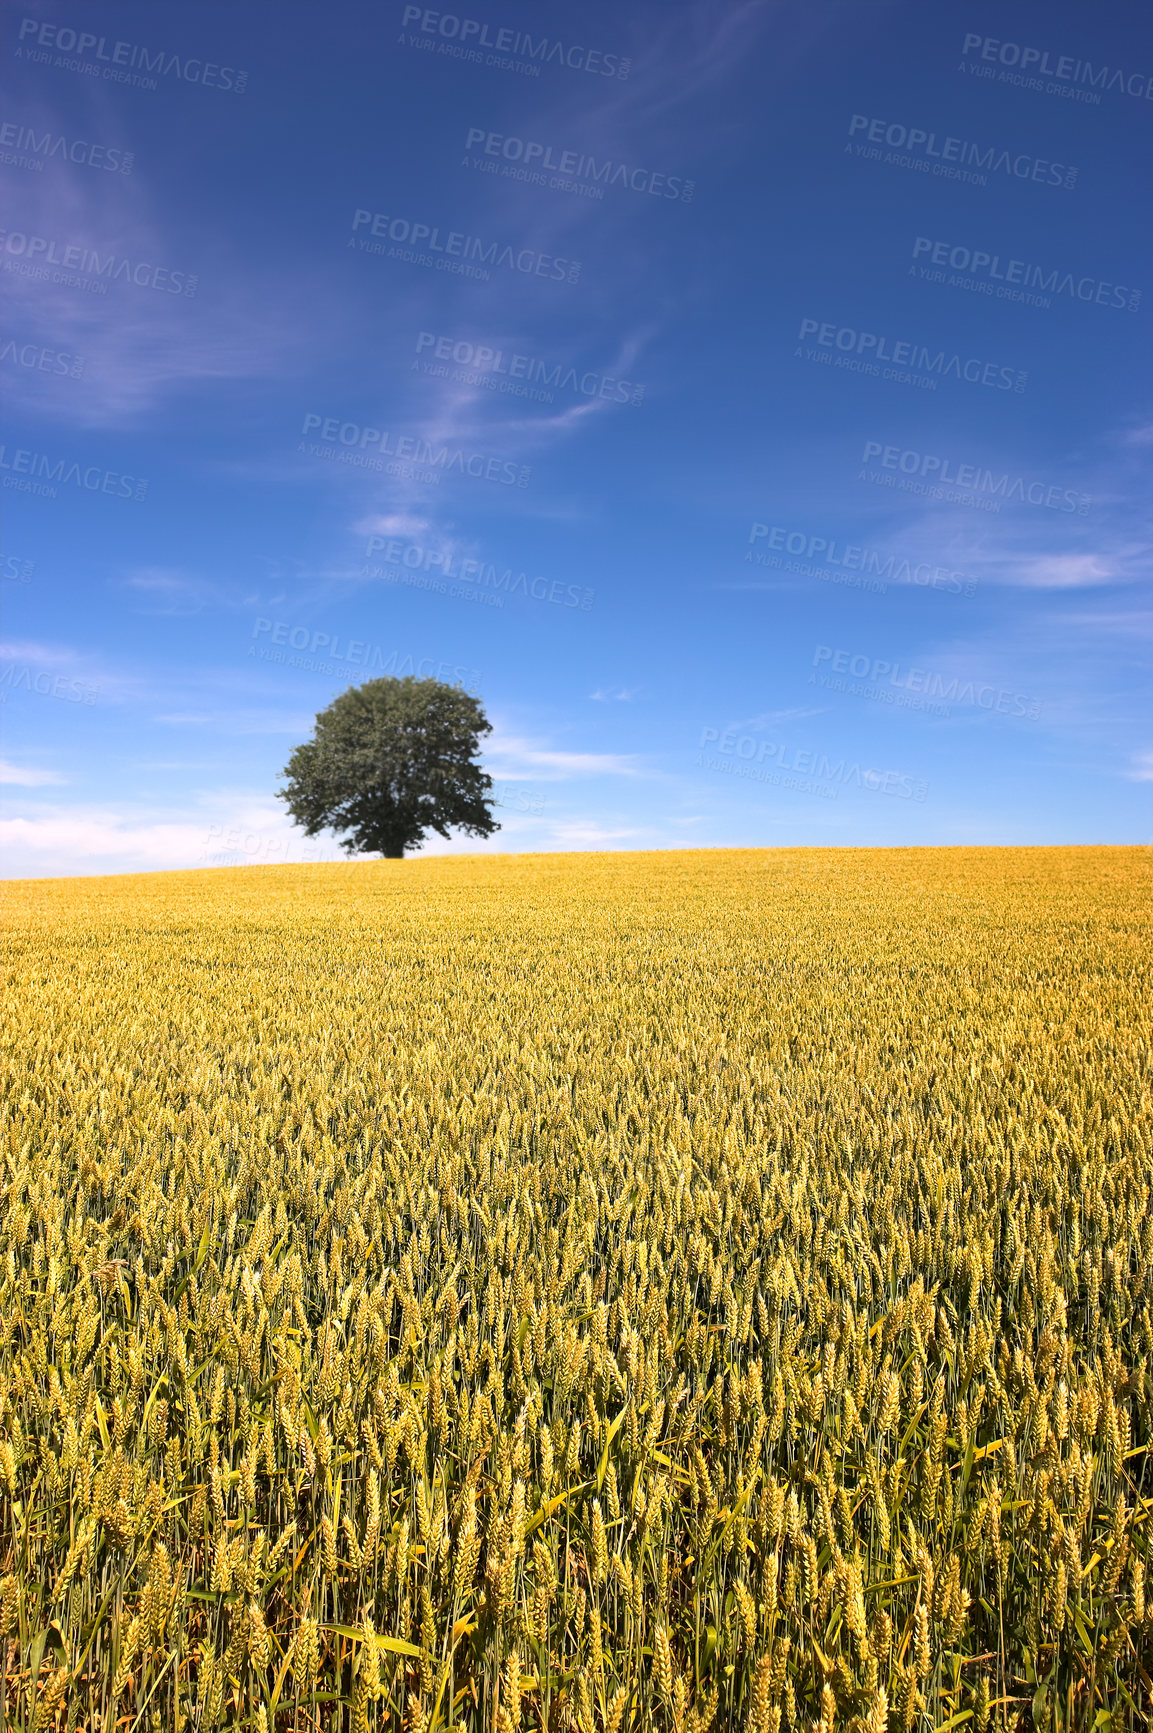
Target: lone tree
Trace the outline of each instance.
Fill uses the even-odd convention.
[[[469,835],[487,837],[497,829],[487,797],[493,783],[476,761],[481,736],[492,731],[479,701],[461,689],[433,679],[384,677],[347,689],[317,716],[313,738],[295,749],[284,771],[288,786],[277,793],[310,838],[324,829],[352,833],[340,843],[348,853],[377,853],[394,860],[421,842],[430,829],[447,838],[451,826]]]

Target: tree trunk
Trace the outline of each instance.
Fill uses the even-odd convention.
[[[402,859],[404,856],[404,847],[390,844],[383,849],[383,858],[388,859]]]

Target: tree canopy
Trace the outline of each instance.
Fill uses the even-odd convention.
[[[479,700],[458,687],[431,679],[383,677],[346,690],[317,715],[313,737],[294,750],[283,773],[288,785],[277,793],[309,837],[327,829],[341,835],[341,846],[349,853],[377,853],[399,859],[432,831],[447,839],[451,828],[472,836],[487,837],[497,829],[488,798],[492,783],[477,761],[481,737],[492,731]]]

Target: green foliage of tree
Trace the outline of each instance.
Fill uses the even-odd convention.
[[[309,837],[327,829],[343,834],[340,845],[349,853],[378,853],[397,860],[422,841],[430,829],[447,839],[450,828],[484,838],[498,829],[487,797],[493,783],[477,762],[481,736],[492,731],[479,701],[461,688],[431,679],[384,677],[347,689],[317,716],[313,737],[295,749],[283,773],[288,786],[277,793]]]

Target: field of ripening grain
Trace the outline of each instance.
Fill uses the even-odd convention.
[[[456,858],[21,883],[8,889],[7,1106],[0,1169],[0,1724],[15,1729],[539,1729],[659,1733],[1145,1728],[1153,1705],[1153,1319],[1153,1092],[1149,850],[758,851]]]

